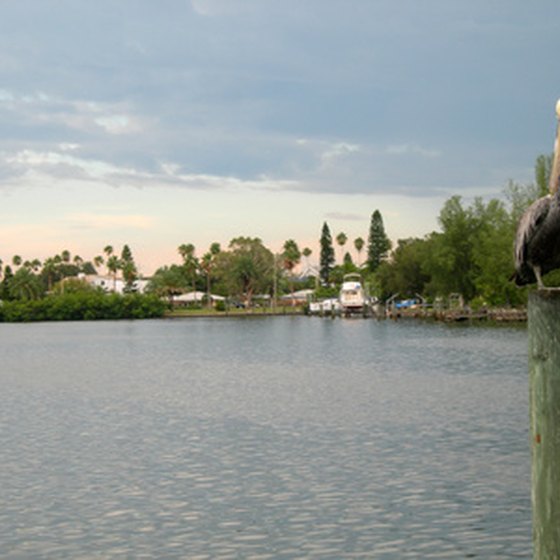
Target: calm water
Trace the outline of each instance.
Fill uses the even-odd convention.
[[[283,317],[279,318],[170,320],[130,322],[0,325],[0,557],[5,558],[104,558],[285,559],[527,558],[531,556],[530,467],[526,330],[510,328],[453,327],[406,322]]]

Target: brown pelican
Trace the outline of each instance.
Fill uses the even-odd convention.
[[[535,201],[523,214],[518,225],[514,248],[515,270],[514,278],[517,285],[525,285],[537,282],[539,288],[545,288],[541,277],[548,272],[560,267],[560,119],[560,99],[556,105],[556,113],[558,121],[552,166],[549,185],[549,194]]]

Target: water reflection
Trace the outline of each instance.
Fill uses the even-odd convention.
[[[526,334],[523,330],[456,328],[407,322],[339,321],[289,317],[276,319],[163,321],[32,325],[0,325],[3,391],[0,397],[0,547],[5,558],[333,558],[526,558],[530,556],[529,457],[527,427]]]

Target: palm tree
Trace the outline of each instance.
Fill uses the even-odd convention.
[[[97,269],[98,268],[104,263],[104,259],[103,256],[99,255],[98,255],[93,258],[94,265]]]
[[[358,254],[358,267],[362,266],[361,265],[361,252],[363,249],[365,245],[365,240],[361,237],[359,237],[354,240],[354,246]]]
[[[307,269],[309,267],[309,263],[308,260],[312,253],[312,251],[309,247],[305,247],[302,251],[302,255],[305,259],[306,262],[305,265]]]
[[[204,254],[201,260],[200,265],[201,270],[205,273],[206,277],[207,307],[212,307],[211,296],[211,278],[212,272],[214,268],[216,260],[216,256],[221,252],[221,248],[219,243],[215,242],[211,244],[208,252]]]
[[[308,277],[311,276],[315,276],[315,281],[316,287],[318,287],[319,279],[320,278],[311,272],[310,268],[309,259],[310,255],[311,257],[312,251],[309,247],[305,247],[302,251],[302,254],[305,259],[305,267],[307,272],[306,273]]]
[[[118,271],[121,267],[121,262],[119,258],[115,255],[111,255],[107,260],[106,265],[109,272],[113,278],[113,291],[116,292],[116,287],[117,275]]]
[[[40,297],[42,290],[41,283],[35,274],[27,268],[21,267],[14,275],[11,279],[9,286],[9,292],[12,297],[16,299],[31,300],[37,299]]]
[[[284,268],[288,271],[290,280],[290,289],[292,296],[292,305],[294,305],[295,301],[293,294],[294,293],[293,286],[293,270],[297,264],[299,264],[301,257],[301,252],[297,244],[293,239],[289,239],[284,243],[283,250],[284,248],[283,257]]]
[[[17,267],[19,267],[22,263],[22,257],[18,255],[14,255],[12,258],[12,264]]]
[[[347,236],[344,232],[340,232],[336,237],[336,241],[341,248],[341,260],[343,260],[343,255],[344,253],[343,248],[347,241]]]
[[[47,280],[47,286],[48,292],[51,292],[53,287],[53,282],[55,277],[57,273],[57,263],[55,259],[51,257],[44,260],[42,271],[42,277],[46,276]]]
[[[73,261],[76,266],[79,269],[81,269],[84,263],[84,262],[81,256],[77,255],[76,254],[73,258]]]
[[[183,259],[183,265],[187,279],[191,281],[193,288],[193,292],[196,291],[196,280],[197,272],[199,265],[195,255],[195,245],[188,243],[190,244],[183,244],[178,247],[178,251]]]
[[[195,252],[195,246],[191,243],[187,244],[182,244],[178,247],[178,251],[182,258],[185,260],[189,257],[194,256]]]

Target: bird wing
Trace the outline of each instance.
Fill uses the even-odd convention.
[[[548,214],[552,198],[550,194],[534,202],[524,213],[519,222],[515,242],[515,257],[516,269],[518,269],[526,263],[527,251],[529,241],[534,237],[535,233]]]

